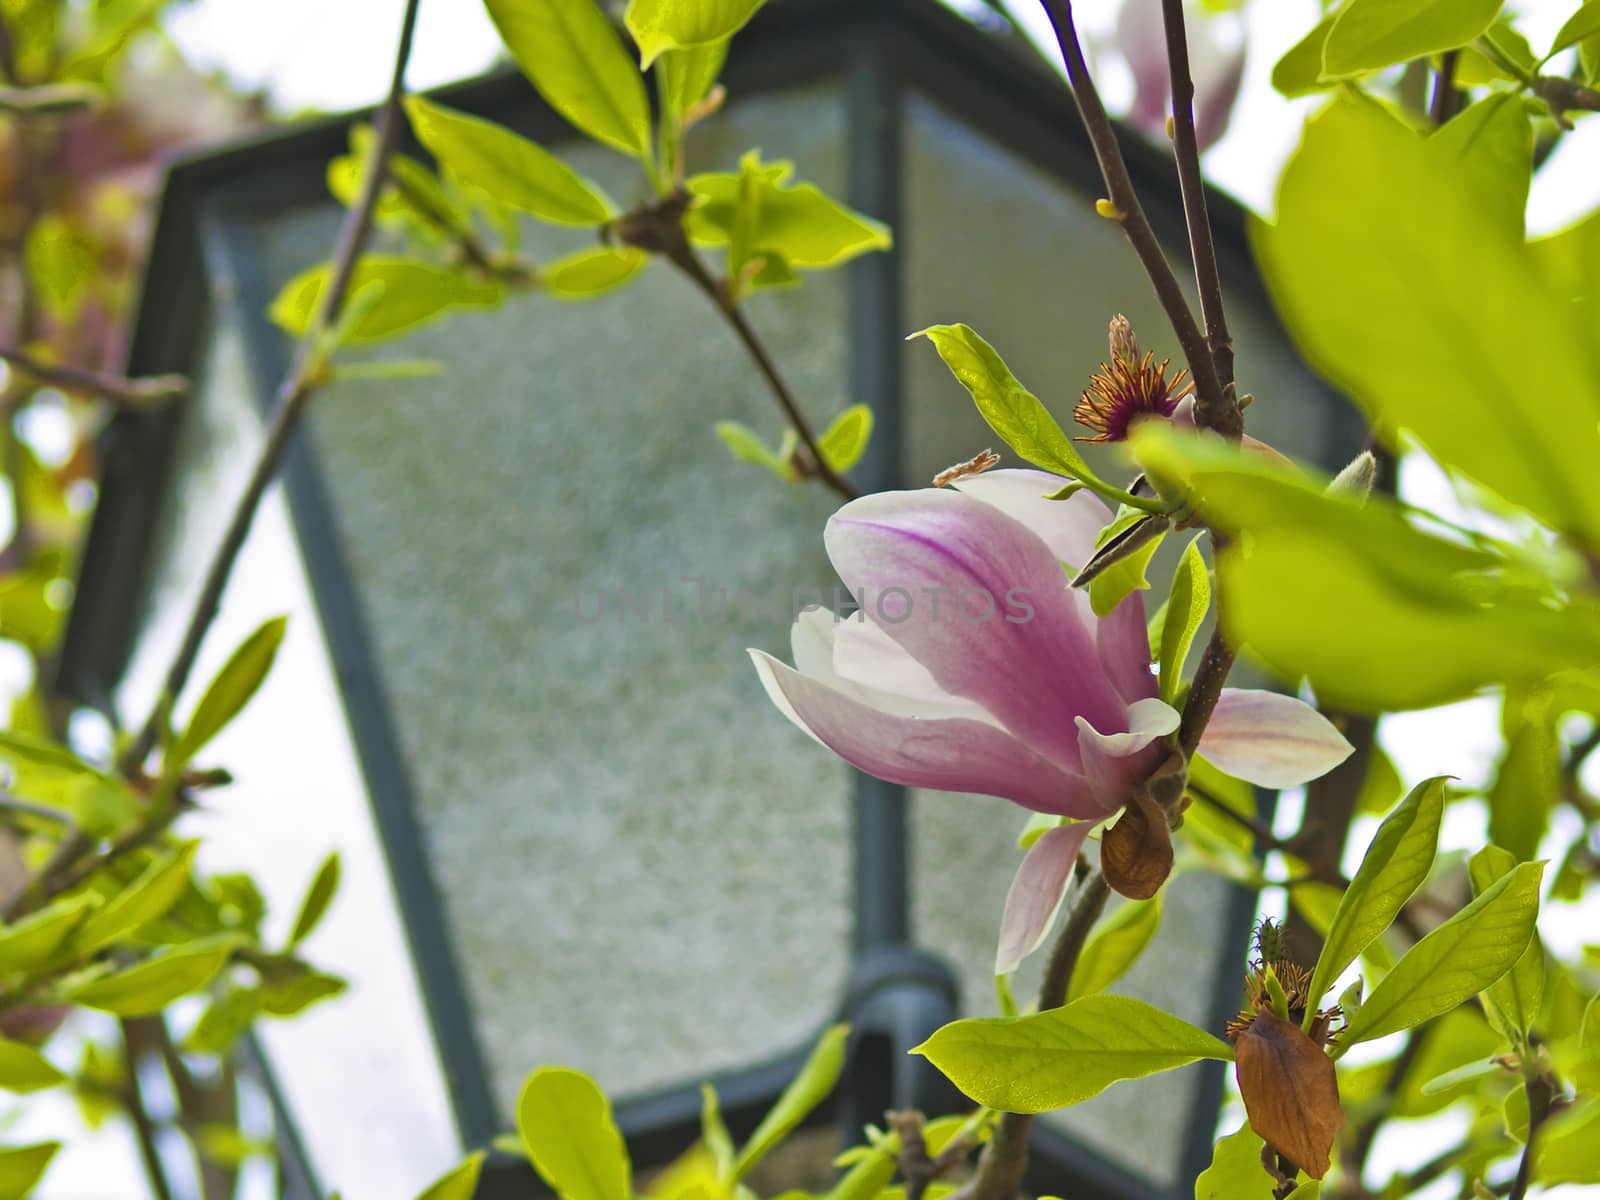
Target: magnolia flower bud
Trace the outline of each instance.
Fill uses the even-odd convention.
[[[1109,324],[1109,352],[1112,363],[1121,361],[1137,365],[1140,355],[1139,345],[1128,320],[1125,315],[1119,313],[1113,316]]]
[[[1363,450],[1359,455],[1340,471],[1327,488],[1329,495],[1351,495],[1364,502],[1370,494],[1375,481],[1377,465],[1375,457],[1370,450]]]

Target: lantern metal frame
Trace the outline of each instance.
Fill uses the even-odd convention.
[[[987,32],[929,0],[786,0],[765,9],[741,36],[724,73],[730,93],[742,99],[831,78],[845,93],[850,204],[898,228],[902,208],[901,99],[921,94],[1066,187],[1091,197],[1103,190],[1093,153],[1067,90],[1015,33]],[[501,1127],[383,691],[311,445],[300,437],[285,458],[283,484],[396,894],[463,1143],[484,1145]],[[324,166],[344,149],[355,114],[310,124],[176,164],[167,181],[127,369],[130,375],[191,372],[202,349],[202,311],[225,292],[246,316],[245,345],[255,397],[265,411],[291,349],[264,315],[270,299],[241,241],[252,217],[327,203]],[[928,1066],[901,1054],[907,1040],[959,1014],[956,982],[946,967],[914,944],[909,913],[907,799],[904,789],[857,774],[854,786],[854,974],[840,1012],[855,1025],[850,1067],[833,1101],[815,1116],[854,1131],[892,1106],[952,1109],[959,1100]],[[172,480],[181,411],[116,414],[103,435],[100,497],[54,682],[63,693],[107,711],[136,637],[134,596],[146,585],[158,514]],[[874,407],[876,436],[854,476],[866,491],[896,487],[902,442],[902,267],[899,253],[869,255],[847,267],[850,394]],[[1036,1124],[1027,1190],[1123,1200],[1161,1200],[1162,1193],[1084,1145]],[[694,1081],[618,1105],[616,1115],[637,1164],[660,1164],[698,1137],[700,1094]],[[516,73],[500,72],[439,91],[450,106],[502,122],[550,145],[575,136]],[[1128,167],[1162,243],[1181,253],[1187,247],[1182,206],[1166,156],[1136,136],[1123,138]],[[751,1129],[804,1060],[804,1047],[713,1079],[734,1134]],[[1244,211],[1230,198],[1211,190],[1208,199],[1225,290],[1267,314],[1272,311],[1247,249]],[[1215,1114],[1223,1094],[1223,1063],[1202,1063],[1178,1178],[1190,1179],[1210,1161],[1214,1130],[1195,1114]],[[1235,886],[1221,920],[1220,950],[1243,961],[1256,905],[1254,893]],[[1323,441],[1333,467],[1359,446],[1363,429],[1347,406],[1330,401]],[[527,1195],[533,1180],[527,1164],[497,1155],[486,1165],[480,1196]],[[1218,1029],[1238,1003],[1234,977],[1222,970],[1209,1011]],[[314,1189],[312,1167],[296,1154],[293,1174]]]

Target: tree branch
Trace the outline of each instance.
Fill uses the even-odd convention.
[[[1142,208],[1120,152],[1113,127],[1090,76],[1076,32],[1070,0],[1041,0],[1066,64],[1069,81],[1082,120],[1090,138],[1118,221],[1141,261],[1185,355],[1196,389],[1196,419],[1201,425],[1235,439],[1242,433],[1243,419],[1233,394],[1224,391],[1209,345],[1185,299],[1182,289]]]
[[[376,121],[377,144],[356,202],[346,213],[335,247],[329,281],[321,295],[316,314],[276,395],[263,446],[246,487],[234,509],[225,534],[207,572],[177,654],[167,674],[162,695],[119,762],[120,770],[130,774],[138,770],[156,743],[162,708],[182,694],[265,491],[276,475],[314,389],[314,368],[319,361],[321,336],[339,316],[359,257],[372,229],[375,209],[387,172],[387,160],[397,140],[404,75],[413,42],[419,0],[407,0],[389,91]]]
[[[189,390],[189,380],[183,376],[174,374],[132,379],[108,375],[65,364],[47,364],[18,350],[0,347],[0,360],[39,383],[129,407],[149,407],[184,395]]]

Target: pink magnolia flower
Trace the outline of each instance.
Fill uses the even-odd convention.
[[[1143,601],[1135,591],[1104,619],[1095,616],[1086,591],[1070,589],[1063,565],[1082,566],[1112,514],[1086,490],[1061,501],[1045,499],[1066,481],[1040,470],[1000,470],[968,478],[949,488],[880,493],[847,503],[827,522],[825,543],[834,567],[859,604],[860,612],[846,619],[818,607],[802,613],[792,629],[793,668],[758,650],[749,651],[771,700],[799,728],[863,772],[906,786],[1000,796],[1033,811],[1072,819],[1035,841],[1013,880],[1002,923],[997,972],[1013,969],[1047,934],[1080,850],[1093,825],[1115,815],[1166,755],[1161,739],[1177,730],[1180,715],[1160,698],[1151,665]],[[1228,774],[1271,788],[1291,787],[1327,772],[1352,750],[1326,719],[1296,699],[1267,691],[1225,690],[1200,747],[1208,759]]]
[[[1215,144],[1226,133],[1243,78],[1246,50],[1242,37],[1227,40],[1227,27],[1238,25],[1231,16],[1220,18],[1206,13],[1198,6],[1187,6],[1186,27],[1192,80],[1195,88],[1193,107],[1198,145],[1202,151]],[[1125,119],[1151,136],[1164,137],[1166,121],[1173,107],[1162,6],[1154,0],[1127,0],[1119,16],[1114,41],[1133,75],[1135,94]]]

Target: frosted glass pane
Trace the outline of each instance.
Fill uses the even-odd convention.
[[[1106,352],[1106,324],[1115,312],[1128,314],[1146,347],[1182,360],[1148,284],[1118,227],[1094,214],[1091,195],[1069,194],[1062,185],[919,97],[907,102],[905,220],[907,328],[963,320],[985,335],[1067,428],[1077,396]],[[918,792],[912,813],[917,937],[959,965],[969,1012],[994,1012],[991,971],[1000,912],[1019,855],[1015,840],[1026,815],[1006,801]],[[1189,1069],[1117,1085],[1098,1098],[1045,1119],[1161,1187],[1173,1184],[1199,1072]],[[1170,883],[1159,938],[1119,988],[1204,1025],[1209,1019],[1227,890],[1222,881],[1194,875]],[[1249,413],[1252,430],[1292,453],[1314,453],[1327,425],[1326,401],[1292,358],[1262,314],[1237,303],[1228,312],[1238,346],[1240,384],[1260,397]],[[931,349],[915,343],[904,350],[908,400],[903,468],[913,485],[988,445],[1002,449]],[[1029,961],[1016,987],[1024,1001],[1035,992],[1045,953]],[[1152,596],[1164,591],[1167,550]],[[1127,469],[1101,458],[1113,476]],[[1125,1135],[1135,1124],[1142,1132],[1136,1141]]]
[[[435,382],[343,385],[317,401],[312,438],[367,626],[501,1104],[508,1113],[524,1072],[545,1061],[581,1066],[622,1097],[770,1057],[809,1039],[843,995],[850,929],[848,785],[843,767],[785,722],[765,699],[743,649],[756,645],[785,655],[793,597],[827,600],[833,583],[819,533],[833,503],[821,488],[787,487],[732,459],[711,432],[717,419],[741,419],[774,441],[782,423],[759,378],[703,298],[659,262],[623,293],[580,306],[525,295],[493,313],[467,313],[415,334],[385,353],[442,360],[448,371]],[[756,297],[749,310],[808,408],[822,420],[846,404],[843,278],[811,277],[800,290]],[[803,177],[843,191],[843,117],[831,91],[813,90],[739,104],[694,144],[703,165],[727,167],[750,145],[781,147]],[[280,219],[261,229],[260,257],[280,279],[327,253],[334,213]],[[629,163],[595,148],[562,153],[626,203],[639,191]],[[527,254],[541,262],[569,249],[581,234],[528,228]]]

